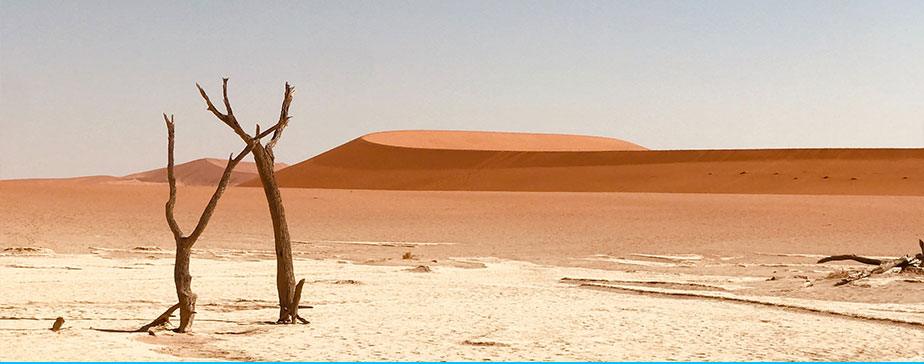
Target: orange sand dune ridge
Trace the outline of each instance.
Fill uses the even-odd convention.
[[[778,194],[892,195],[924,195],[924,149],[760,149],[736,150],[648,150],[643,147],[616,139],[569,135],[443,131],[394,131],[365,135],[313,158],[276,172],[280,187],[351,189],[422,190],[619,192],[735,193]],[[250,180],[241,186],[259,186],[259,180]]]

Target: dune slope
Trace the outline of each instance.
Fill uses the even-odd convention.
[[[409,131],[397,131],[366,135],[308,160],[276,172],[280,187],[351,189],[523,191],[732,193],[883,195],[924,195],[924,149],[799,149],[651,151],[634,144],[614,139],[576,136],[504,133]],[[259,181],[251,180],[241,186],[259,186]]]
[[[212,186],[217,185],[227,164],[226,160],[210,158],[203,158],[174,166],[176,179],[179,185],[198,186]],[[232,172],[230,185],[234,186],[258,177],[256,166],[253,162],[240,162]],[[152,170],[128,175],[121,178],[122,180],[129,181],[133,180],[141,182],[162,183],[167,183],[166,168]],[[277,163],[276,170],[287,167],[284,163]]]

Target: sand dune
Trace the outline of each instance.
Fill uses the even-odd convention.
[[[158,183],[167,183],[166,167],[152,170],[136,173],[120,177],[104,175],[63,178],[50,178],[24,179],[20,181],[41,185],[46,184],[131,184]],[[181,164],[175,165],[175,173],[178,185],[193,186],[217,186],[226,165],[227,161],[222,159],[208,158],[203,158]],[[254,162],[240,162],[232,172],[230,185],[234,186],[246,181],[258,178],[258,173]],[[284,163],[276,163],[276,171],[289,166]]]
[[[361,138],[372,143],[409,148],[426,149],[505,151],[602,151],[625,150],[648,150],[647,148],[622,140],[602,137],[574,135],[522,133],[431,130],[406,130],[371,133]]]
[[[199,186],[217,186],[228,160],[209,158],[203,158],[174,166],[178,185]],[[240,162],[232,173],[230,185],[234,186],[246,181],[258,178],[258,173],[254,162]],[[122,177],[122,180],[159,183],[167,183],[166,168],[152,170],[133,174]],[[283,163],[276,163],[276,170],[289,166]]]
[[[276,173],[281,187],[353,189],[610,192],[749,193],[867,195],[924,195],[924,149],[766,149],[744,150],[649,150],[629,142],[606,138],[560,135],[435,131],[395,131],[367,135]],[[259,181],[253,180],[241,184],[245,186],[259,186]]]
[[[95,175],[93,176],[87,176],[63,178],[33,178],[14,180],[8,180],[11,181],[16,181],[29,183],[37,185],[56,184],[60,183],[71,184],[90,184],[113,183],[119,183],[125,181],[120,177],[105,175]]]

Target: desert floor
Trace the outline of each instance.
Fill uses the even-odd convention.
[[[310,325],[275,325],[267,323],[277,315],[271,226],[261,189],[229,188],[196,250],[192,264],[193,289],[199,296],[194,334],[100,332],[138,328],[175,302],[172,278],[172,238],[163,217],[166,185],[75,184],[28,181],[4,181],[0,183],[0,248],[35,247],[40,251],[4,250],[0,262],[0,360],[792,360],[924,360],[924,278],[893,273],[834,288],[843,269],[864,267],[853,263],[813,264],[820,256],[852,253],[871,256],[897,256],[918,251],[917,239],[924,236],[924,197],[868,196],[594,193],[428,192],[289,189],[283,190],[295,251],[297,276],[308,280],[303,300]],[[176,211],[182,228],[189,231],[213,189],[207,187],[181,187]],[[65,329],[57,333],[47,330],[58,315],[66,318]],[[412,270],[420,264],[431,268],[430,273]]]

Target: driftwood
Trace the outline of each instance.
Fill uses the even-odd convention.
[[[908,270],[918,271],[920,269],[924,268],[924,240],[919,239],[919,245],[921,253],[913,255],[908,255],[894,259],[883,260],[853,255],[839,255],[831,256],[820,259],[817,263],[823,263],[833,261],[853,260],[864,264],[877,265],[878,267],[868,270],[852,273],[834,285],[838,286],[869,277],[876,274],[880,274],[889,271],[894,268],[899,268],[903,271]]]
[[[136,330],[136,332],[145,332],[159,326],[166,326],[170,324],[169,319],[176,310],[180,308],[180,303],[177,303],[169,308],[163,313],[151,322],[147,324]]]
[[[228,78],[223,78],[222,86],[225,114],[218,110],[200,85],[196,85],[207,106],[207,110],[229,127],[247,144],[253,148],[254,159],[267,201],[273,225],[276,257],[277,261],[277,287],[280,311],[277,323],[287,323],[308,322],[298,316],[297,309],[299,305],[301,284],[296,284],[294,271],[291,242],[282,199],[274,174],[275,160],[273,149],[281,137],[283,131],[291,118],[288,114],[295,90],[286,82],[280,114],[275,125],[261,133],[259,124],[253,137],[244,131],[234,114],[228,96]],[[259,139],[273,133],[271,140],[263,145]]]
[[[881,265],[882,261],[878,259],[868,258],[855,255],[837,255],[823,258],[818,261],[819,264],[831,261],[852,260],[862,263],[866,264],[875,265]]]
[[[61,329],[65,321],[63,318],[64,317],[57,317],[51,329],[51,331],[57,332],[58,331]]]

